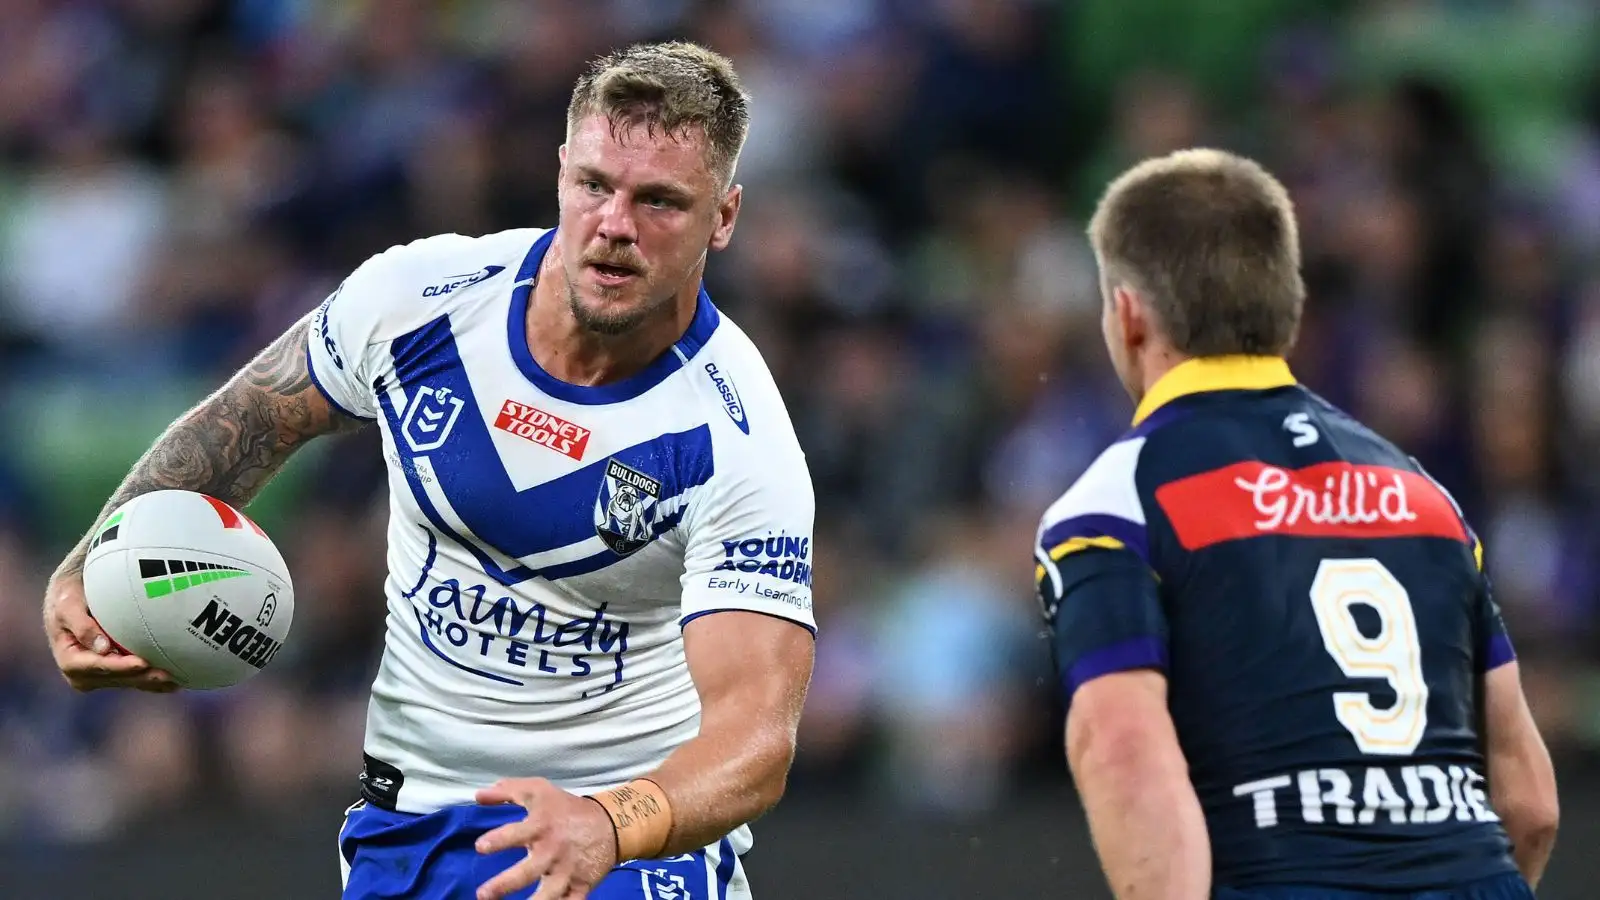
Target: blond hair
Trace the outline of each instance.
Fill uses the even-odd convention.
[[[707,166],[725,189],[730,183],[749,128],[749,100],[729,58],[687,41],[637,45],[595,58],[574,86],[567,117],[569,133],[584,118],[597,112],[607,117],[614,135],[643,124],[648,135],[660,132],[676,140],[698,130],[707,143]]]

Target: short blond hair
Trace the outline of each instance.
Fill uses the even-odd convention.
[[[1166,336],[1178,351],[1188,356],[1285,355],[1294,345],[1305,297],[1297,227],[1292,202],[1284,186],[1260,165],[1247,158],[1214,149],[1190,149],[1143,161],[1110,183],[1091,220],[1088,232],[1105,282],[1128,284],[1154,307]]]
[[[636,45],[595,58],[575,84],[567,114],[569,134],[584,117],[597,113],[605,115],[614,133],[642,124],[650,135],[657,129],[675,139],[698,130],[707,141],[707,167],[726,189],[730,183],[749,128],[749,99],[729,59],[697,44],[676,41]]]

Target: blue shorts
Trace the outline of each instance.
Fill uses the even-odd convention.
[[[523,851],[513,849],[489,855],[478,854],[473,843],[485,832],[523,818],[526,812],[519,806],[456,806],[421,815],[388,811],[363,802],[351,807],[338,837],[346,900],[474,900],[478,886],[523,859]],[[729,840],[691,853],[662,860],[630,861],[611,872],[588,896],[593,900],[748,900],[750,894],[743,870]],[[535,888],[509,894],[509,900],[527,900]]]
[[[1212,900],[1534,900],[1534,894],[1519,874],[1508,873],[1454,888],[1410,893],[1382,893],[1324,888],[1284,886],[1245,888],[1216,888]]]

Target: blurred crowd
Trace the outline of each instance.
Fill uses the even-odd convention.
[[[734,244],[709,267],[711,296],[757,340],[784,391],[816,480],[818,660],[792,788],[948,815],[984,810],[1039,779],[1062,780],[1056,700],[1032,589],[1029,549],[1038,515],[1126,425],[1131,408],[1103,358],[1095,271],[1082,226],[1104,181],[1133,160],[1190,145],[1220,145],[1256,156],[1286,181],[1299,207],[1310,303],[1294,366],[1301,379],[1410,450],[1450,488],[1476,524],[1542,720],[1556,744],[1582,748],[1600,735],[1600,633],[1600,47],[1585,3],[1310,0],[722,0],[9,0],[0,16],[0,518],[0,839],[93,839],[135,820],[198,803],[270,813],[354,797],[366,692],[381,644],[385,485],[373,432],[311,450],[270,493],[272,531],[293,569],[299,607],[290,644],[262,677],[233,690],[164,697],[70,693],[49,664],[36,611],[45,577],[133,457],[175,411],[163,398],[192,402],[315,304],[367,255],[423,235],[554,224],[556,159],[571,82],[588,56],[637,39],[692,37],[733,57],[754,100],[754,126],[738,174],[748,193]]]

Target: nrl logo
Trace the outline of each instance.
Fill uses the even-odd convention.
[[[454,395],[449,388],[422,387],[414,394],[403,418],[401,430],[413,451],[421,453],[437,449],[444,444],[460,415],[465,402]]]

